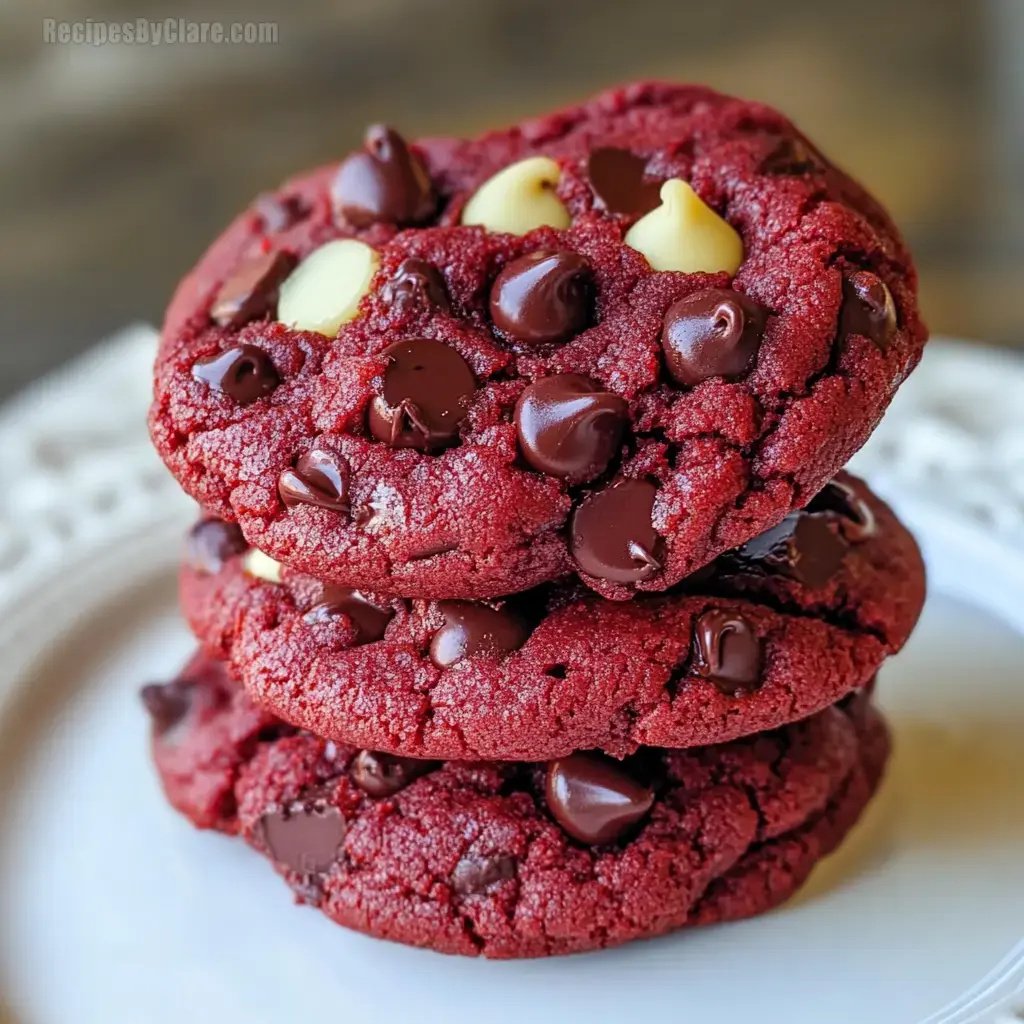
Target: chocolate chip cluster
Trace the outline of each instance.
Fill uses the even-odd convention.
[[[831,464],[802,492],[799,465],[777,472],[770,460],[813,458],[821,418],[847,409],[858,382],[906,372],[889,350],[905,332],[906,304],[881,278],[887,260],[867,251],[873,210],[863,215],[863,245],[828,254],[796,229],[830,193],[832,168],[794,133],[729,122],[721,148],[699,155],[701,136],[661,145],[640,131],[645,115],[613,132],[615,104],[598,110],[576,149],[546,148],[542,129],[510,135],[499,159],[450,158],[458,143],[410,144],[390,126],[371,125],[360,149],[301,189],[256,201],[224,260],[230,272],[197,277],[171,406],[193,409],[196,437],[165,431],[205,496],[221,458],[229,502],[190,531],[182,577],[213,595],[200,611],[242,685],[148,687],[143,695],[162,756],[170,758],[178,731],[214,720],[194,694],[217,693],[247,727],[230,768],[280,756],[272,777],[301,779],[238,809],[238,828],[314,899],[384,854],[353,836],[353,823],[402,818],[415,800],[443,799],[442,772],[530,828],[530,842],[555,860],[618,855],[680,827],[691,778],[672,777],[670,750],[768,732],[862,687],[887,652],[876,599],[887,553],[870,493]],[[467,811],[464,845],[431,862],[432,884],[457,909],[514,891],[527,858],[512,829],[487,831],[488,849],[472,846],[481,824]],[[800,393],[778,359],[794,317],[777,298],[796,286],[764,261],[770,244],[812,250]],[[775,179],[822,179],[792,202],[794,222],[737,197],[735,180],[785,192]],[[534,750],[507,737],[541,721],[573,738]],[[440,566],[421,589],[393,584],[404,568]],[[832,688],[816,705],[797,692],[818,669]],[[474,741],[505,740],[492,766],[473,761]],[[731,176],[716,178],[708,161],[730,146]],[[587,675],[614,679],[589,708]],[[832,663],[825,638],[840,637],[842,672]],[[520,533],[500,529],[524,511],[533,517]],[[729,733],[756,705],[757,725]],[[448,492],[473,495],[451,515]],[[861,376],[835,368],[847,352]],[[779,757],[757,768],[773,778]],[[700,555],[672,558],[687,543]]]
[[[566,527],[567,546],[579,570],[593,579],[629,586],[655,579],[663,568],[664,540],[655,527],[657,486],[644,479],[616,476],[616,469],[633,448],[637,402],[580,373],[555,373],[529,378],[508,408],[523,469],[562,481],[574,497],[575,509]],[[426,310],[439,317],[454,317],[443,268],[412,256],[382,281],[375,246],[358,237],[345,237],[326,242],[300,259],[286,249],[263,250],[245,259],[213,297],[208,316],[219,326],[236,330],[260,318],[275,318],[292,329],[336,336],[374,292],[397,311]],[[648,173],[648,160],[621,147],[597,146],[587,156],[586,169],[594,208],[624,224],[623,244],[641,253],[655,270],[735,274],[744,257],[741,235],[680,179],[660,180]],[[431,336],[397,338],[375,354],[383,366],[376,393],[367,404],[363,426],[367,436],[394,449],[409,448],[433,456],[460,444],[467,417],[484,383],[454,346]],[[491,333],[518,354],[549,353],[583,334],[598,318],[601,299],[589,259],[574,248],[542,244],[496,269],[484,304]],[[708,287],[689,292],[667,308],[659,340],[665,388],[687,391],[708,381],[739,382],[755,368],[772,311],[734,287]],[[330,182],[330,201],[339,224],[360,232],[380,225],[415,230],[436,222],[450,204],[439,192],[418,153],[393,129],[376,124],[367,131],[363,148],[343,161]],[[558,192],[560,165],[548,157],[531,157],[504,167],[464,200],[458,220],[467,229],[523,235],[545,228],[565,231],[572,219]],[[268,356],[256,345],[243,343],[198,361],[192,369],[196,380],[242,407],[270,397],[282,378]],[[280,473],[280,498],[287,510],[306,504],[344,514],[351,512],[345,488],[350,468],[339,454],[319,449],[304,453]],[[865,336],[884,347],[898,325],[894,301],[882,279],[863,269],[845,278],[839,333]],[[267,211],[260,213],[273,227],[289,226],[295,214],[279,203]]]
[[[782,523],[721,558],[682,589],[682,593],[732,594],[737,586],[771,587],[788,580],[808,594],[826,594],[842,576],[850,548],[876,538],[877,521],[866,501],[845,477],[830,483],[805,510],[790,514]],[[236,526],[207,519],[191,530],[186,561],[194,571],[208,575],[219,573],[234,559],[242,556],[248,577],[292,589],[305,626],[312,631],[345,622],[349,649],[386,643],[392,622],[412,615],[408,600],[368,594],[353,588],[284,576],[282,566],[246,544]],[[578,752],[547,764],[541,793],[554,820],[577,842],[600,845],[617,842],[634,831],[654,805],[659,780],[643,773],[643,758],[621,763],[594,752]],[[451,672],[481,664],[500,665],[530,642],[534,626],[553,607],[550,595],[529,592],[495,603],[449,600],[432,602],[425,614],[426,630],[420,633],[426,658],[438,671]],[[758,691],[765,679],[765,642],[757,625],[727,602],[720,606],[710,596],[705,610],[693,620],[690,654],[684,665],[693,681],[704,681],[730,700],[741,702]],[[355,785],[372,799],[391,797],[427,773],[441,762],[364,749],[349,769]],[[344,504],[344,484],[334,463],[314,451],[282,492],[329,509]],[[290,863],[294,831],[330,829],[335,810],[324,811],[315,795],[306,795],[266,830],[265,838],[278,859]],[[173,688],[150,688],[144,696],[159,731],[164,732],[187,711],[187,701]],[[653,487],[641,481],[625,481],[607,491],[623,504],[605,514],[626,521],[652,499]],[[650,545],[635,557],[656,559],[657,537],[643,534],[643,513],[630,531]],[[614,563],[598,565],[605,550],[596,544],[582,546],[602,571],[615,571]]]

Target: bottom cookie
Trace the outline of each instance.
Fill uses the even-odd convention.
[[[889,750],[888,732],[865,691],[801,722],[731,743],[682,751],[645,749],[621,762],[581,753],[546,764],[416,761],[347,748],[285,725],[252,705],[221,664],[198,656],[173,683],[145,688],[142,696],[153,720],[153,755],[169,802],[198,826],[239,835],[274,862],[301,902],[315,905],[340,924],[371,935],[447,953],[500,958],[535,957],[599,949],[685,927],[747,917],[766,911],[790,897],[854,824],[880,781]]]

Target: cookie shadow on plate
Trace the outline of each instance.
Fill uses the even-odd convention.
[[[805,887],[787,905],[792,907],[821,897],[883,867],[895,854],[962,851],[1003,845],[1014,846],[1024,840],[1024,814],[1020,809],[1020,781],[1024,776],[1024,712],[1009,707],[1005,718],[966,717],[953,726],[921,717],[894,716],[889,719],[894,735],[893,754],[878,794],[844,844],[818,866]]]

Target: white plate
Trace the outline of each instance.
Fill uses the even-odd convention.
[[[292,907],[289,893],[264,861],[238,842],[193,831],[164,804],[146,752],[146,722],[134,694],[141,682],[167,677],[187,655],[191,643],[174,609],[173,562],[186,510],[159,481],[136,425],[103,439],[105,475],[66,466],[56,481],[80,474],[76,502],[93,512],[61,521],[62,504],[37,497],[32,517],[7,511],[8,555],[0,557],[0,985],[12,1019],[27,1024],[200,1021],[220,1024],[336,1020],[376,1023],[670,1020],[901,1024],[1024,1020],[1024,682],[1024,582],[1018,549],[995,530],[979,530],[977,518],[908,488],[897,503],[922,532],[937,588],[909,648],[884,671],[881,696],[896,731],[896,752],[883,793],[844,848],[819,869],[799,899],[765,918],[577,957],[517,964],[465,961],[377,942],[335,927],[313,910]],[[99,360],[36,402],[66,404],[88,381],[95,400],[108,392],[111,366]],[[40,441],[21,432],[22,468],[37,466]],[[11,424],[0,421],[0,458],[12,458]],[[144,341],[128,346],[142,361]],[[112,363],[125,370],[125,350]]]

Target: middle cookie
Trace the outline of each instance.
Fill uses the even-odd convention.
[[[644,745],[678,748],[719,743],[805,718],[869,682],[887,656],[901,648],[917,620],[924,600],[924,569],[914,540],[885,505],[856,479],[842,473],[806,508],[665,594],[618,604],[589,594],[579,584],[555,584],[497,603],[407,600],[327,585],[278,565],[245,545],[236,527],[208,519],[193,529],[181,578],[182,605],[194,631],[209,654],[229,660],[254,701],[285,721],[339,742],[415,757],[442,759],[548,760],[587,748],[622,757]]]

